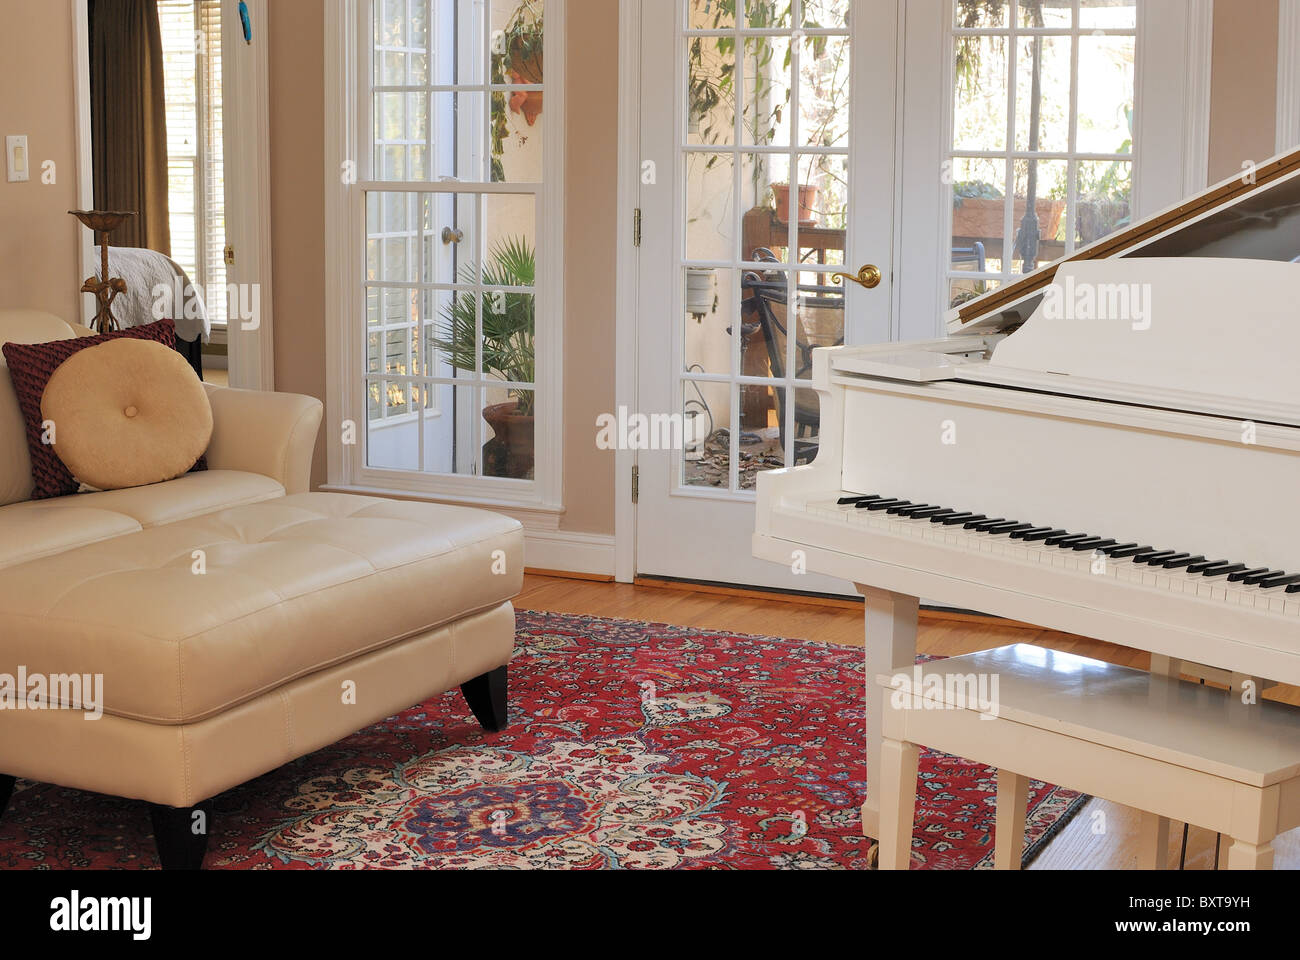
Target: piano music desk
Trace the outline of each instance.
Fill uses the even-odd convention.
[[[880,868],[905,870],[910,862],[919,749],[924,746],[999,768],[995,864],[1000,869],[1018,869],[1022,852],[1029,778],[1044,780],[1142,810],[1142,866],[1152,868],[1165,865],[1168,821],[1178,819],[1231,837],[1227,858],[1228,869],[1271,869],[1274,837],[1300,825],[1300,709],[1271,702],[1243,703],[1239,694],[1042,648],[1020,644],[930,663],[921,668],[925,676],[984,678],[985,712],[969,700],[974,687],[967,683],[944,683],[942,692],[913,691],[895,678],[914,677],[910,669],[878,676],[874,685],[885,699],[880,802]]]

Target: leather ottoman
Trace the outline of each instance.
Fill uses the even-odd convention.
[[[38,709],[5,709],[0,722],[0,811],[16,776],[151,802],[164,867],[200,865],[206,836],[190,829],[207,799],[460,684],[478,720],[491,730],[504,726],[506,669],[515,643],[512,600],[522,586],[523,534],[518,521],[481,510],[318,493],[294,495],[233,508],[135,532],[0,570],[0,674],[51,677],[71,675],[103,677],[97,719],[52,696]]]

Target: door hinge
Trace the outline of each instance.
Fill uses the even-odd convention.
[[[632,504],[639,504],[639,466],[633,466],[632,471]]]
[[[226,245],[224,252],[224,261],[227,266],[233,266],[235,262],[235,248],[231,245]]]
[[[634,212],[633,225],[633,233],[634,247],[640,248],[642,241],[642,208],[636,208]]]

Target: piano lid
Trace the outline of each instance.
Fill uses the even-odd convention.
[[[1278,405],[1300,409],[1300,327],[1295,304],[1300,285],[1300,264],[1258,260],[1187,258],[1128,258],[1109,261],[1081,261],[1062,264],[1029,321],[995,347],[988,366],[1012,383],[1015,371],[1058,376],[1060,393],[1073,392],[1066,378],[1130,385],[1172,396],[1227,397],[1260,415]]]
[[[1049,265],[964,304],[948,314],[948,332],[954,335],[982,334],[1010,330],[1024,322],[1034,313],[1062,263],[1133,257],[1196,257],[1235,258],[1289,262],[1300,257],[1300,150],[1278,156],[1256,167],[1253,179],[1236,176],[1123,231],[1097,241],[1068,258]]]

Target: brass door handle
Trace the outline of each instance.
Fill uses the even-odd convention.
[[[441,234],[442,242],[446,245],[463,242],[464,238],[464,230],[454,230],[450,227],[444,227]]]
[[[846,280],[856,283],[867,289],[873,289],[879,286],[882,281],[882,273],[876,265],[866,265],[861,268],[856,276],[843,273],[836,273],[832,275],[832,282],[841,283]]]

